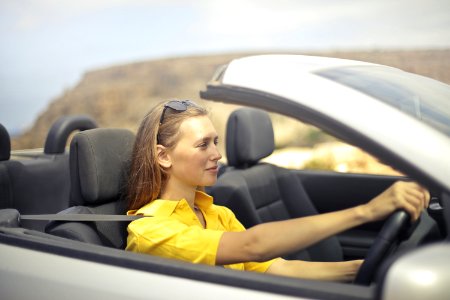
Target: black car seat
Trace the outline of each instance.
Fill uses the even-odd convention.
[[[0,125],[0,161],[2,161],[9,160],[10,156],[11,148],[11,143],[9,134],[6,128],[1,124]]]
[[[216,204],[229,207],[246,228],[265,222],[281,220],[312,215],[318,213],[303,187],[300,180],[293,171],[259,161],[272,153],[274,149],[274,136],[272,124],[269,115],[264,111],[251,108],[242,108],[233,112],[230,116],[227,124],[226,141],[226,150],[228,162],[227,169],[210,191]],[[318,261],[339,261],[343,259],[342,249],[336,237],[331,237],[316,244],[307,249],[300,251],[289,256],[286,258]]]
[[[135,138],[134,132],[124,129],[99,128],[78,133],[73,139],[70,146],[70,176],[71,180],[70,207],[59,213],[108,214],[126,214],[126,202],[123,197],[129,163]],[[85,242],[118,248],[124,248],[126,241],[126,228],[129,222],[69,222],[51,221],[46,228],[46,232],[55,235]]]
[[[8,208],[12,207],[12,202],[13,202],[12,198],[11,183],[9,173],[5,162],[10,159],[11,145],[10,137],[8,132],[6,128],[0,123],[0,208]]]
[[[48,214],[55,213],[69,207],[70,182],[69,167],[69,156],[65,151],[65,146],[72,132],[79,130],[84,130],[98,127],[89,116],[75,116],[63,116],[53,124],[46,138],[44,153],[36,154],[30,156],[10,157],[11,146],[9,135],[4,127],[0,125],[0,208],[14,208],[22,214]],[[33,220],[22,220],[22,227],[44,231],[45,222]]]

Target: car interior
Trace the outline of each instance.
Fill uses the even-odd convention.
[[[125,129],[98,128],[94,121],[86,117],[75,116],[58,120],[50,130],[45,145],[44,153],[35,157],[12,158],[9,134],[4,127],[0,125],[0,227],[20,227],[28,229],[27,234],[48,237],[57,237],[85,243],[119,249],[125,249],[127,222],[109,222],[39,221],[17,220],[17,216],[29,214],[126,214],[126,204],[123,196],[135,133]],[[251,108],[240,108],[231,114],[227,124],[226,141],[227,164],[222,167],[216,185],[207,189],[217,204],[229,207],[247,228],[260,223],[312,215],[346,208],[366,202],[400,178],[396,176],[339,173],[326,171],[292,170],[261,162],[263,158],[271,154],[275,147],[272,123],[267,111]],[[325,240],[309,248],[287,256],[288,259],[297,259],[321,261],[334,261],[365,258],[383,225],[383,221],[361,226]],[[399,245],[402,250],[409,251],[418,245],[442,239],[444,225],[439,220],[439,212],[431,214],[425,212],[415,230],[403,235],[404,242]],[[372,291],[355,290],[360,295],[354,298],[372,298]],[[73,131],[79,131],[71,140],[69,153],[65,151],[66,140]],[[269,284],[266,288],[277,289]],[[342,287],[334,288],[332,294]],[[50,245],[53,238],[47,238]],[[194,276],[189,268],[189,276]],[[311,295],[318,295],[316,290]]]
[[[227,169],[219,179],[215,186],[210,190],[217,204],[229,207],[243,223],[246,228],[265,222],[283,220],[298,217],[313,215],[318,213],[303,187],[298,177],[290,170],[259,161],[273,152],[275,148],[274,134],[270,117],[265,111],[250,108],[245,108],[235,111],[230,115],[227,125],[226,148],[228,163]],[[332,237],[317,244],[310,248],[291,255],[286,258],[293,259],[324,261],[338,261],[343,259],[342,249],[336,237]]]
[[[17,210],[22,214],[43,214],[56,213],[68,207],[69,203],[70,184],[69,163],[69,155],[65,150],[67,139],[76,130],[84,130],[96,128],[97,124],[89,117],[81,115],[62,117],[55,122],[50,129],[46,138],[43,153],[27,155],[16,154],[17,157],[11,157],[11,144],[10,137],[6,129],[0,123],[0,150],[1,154],[0,161],[0,208],[12,208]],[[22,226],[30,229],[43,230],[46,222],[29,220],[23,220]]]

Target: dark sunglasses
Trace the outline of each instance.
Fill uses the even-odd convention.
[[[161,125],[163,123],[165,115],[165,113],[168,108],[172,109],[177,112],[181,112],[186,111],[189,106],[193,106],[193,107],[197,106],[195,103],[189,100],[181,100],[183,101],[177,100],[172,100],[165,104],[161,115],[159,124]]]

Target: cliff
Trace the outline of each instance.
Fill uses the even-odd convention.
[[[135,131],[141,119],[154,103],[171,98],[190,99],[202,103],[199,97],[199,92],[205,85],[219,65],[227,63],[231,59],[257,53],[243,53],[206,56],[198,56],[162,59],[109,67],[104,69],[89,71],[75,87],[66,91],[59,97],[51,102],[48,107],[36,120],[32,128],[12,141],[13,149],[19,149],[43,147],[46,136],[51,124],[63,115],[76,114],[87,114],[94,118],[101,127],[124,127]],[[388,65],[433,78],[450,84],[450,49],[444,50],[394,51],[346,52],[296,53],[298,54],[319,55],[360,60]],[[233,106],[220,106],[221,113],[213,116],[219,133],[223,132],[224,122]],[[213,111],[217,104],[208,102],[207,106]]]

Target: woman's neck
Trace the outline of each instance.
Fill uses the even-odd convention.
[[[172,182],[173,183],[171,183],[170,179],[161,195],[161,198],[167,200],[171,200],[178,201],[182,199],[185,199],[191,207],[193,210],[194,208],[194,204],[196,192],[196,187],[188,187],[181,184],[176,184]]]

